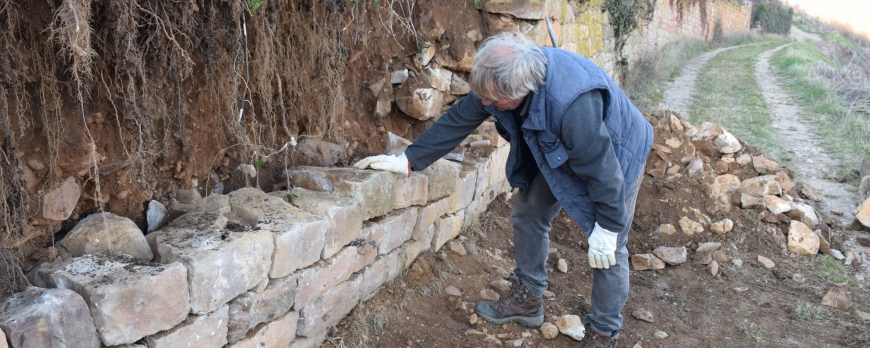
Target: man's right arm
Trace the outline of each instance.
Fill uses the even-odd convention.
[[[413,142],[404,152],[408,159],[413,170],[422,170],[448,153],[477,128],[491,114],[485,110],[480,98],[471,93],[461,99],[445,113],[430,127]]]

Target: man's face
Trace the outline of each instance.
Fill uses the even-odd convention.
[[[523,96],[517,99],[507,99],[502,97],[497,93],[496,93],[492,82],[490,82],[489,85],[490,94],[494,99],[482,98],[482,102],[484,106],[494,105],[497,110],[502,111],[508,111],[513,110],[520,106],[526,96]]]

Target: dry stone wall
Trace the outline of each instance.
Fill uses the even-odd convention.
[[[471,224],[497,195],[507,191],[504,169],[509,149],[504,142],[478,150],[484,156],[466,156],[464,165],[442,159],[426,170],[405,178],[387,172],[342,168],[300,167],[289,173],[295,189],[267,193],[255,188],[241,188],[216,201],[222,204],[201,207],[169,222],[166,226],[143,237],[141,230],[126,229],[126,218],[99,213],[81,222],[71,240],[79,244],[76,254],[64,253],[64,258],[39,267],[28,275],[35,286],[0,303],[0,332],[7,336],[13,347],[59,346],[90,347],[110,346],[187,347],[315,347],[323,341],[327,332],[361,302],[371,298],[382,285],[394,279],[426,250],[437,250]],[[154,255],[147,261],[124,253],[144,247]],[[484,137],[494,126],[487,121],[474,137]],[[58,242],[60,249],[70,243]]]

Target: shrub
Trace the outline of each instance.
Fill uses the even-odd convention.
[[[767,1],[762,3],[758,3],[753,6],[752,13],[752,21],[751,28],[757,28],[766,33],[772,33],[784,35],[788,35],[790,30],[794,13],[793,8],[785,6],[778,1]]]

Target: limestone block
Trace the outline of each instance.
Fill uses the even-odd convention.
[[[462,57],[457,58],[452,56],[448,49],[442,49],[436,56],[436,62],[443,67],[454,71],[471,72],[474,62],[474,52],[463,52]]]
[[[409,73],[408,69],[403,69],[401,70],[393,71],[391,74],[390,79],[390,83],[393,84],[401,84],[405,82],[409,77]]]
[[[720,126],[716,124],[709,122],[705,122],[701,125],[701,129],[697,131],[697,133],[692,136],[692,141],[698,141],[702,139],[708,140],[713,139],[724,132],[724,129]]]
[[[298,273],[282,278],[270,279],[267,286],[261,292],[253,291],[248,291],[239,296],[229,303],[226,338],[231,344],[245,337],[249,330],[261,323],[272,321],[286,313],[293,307],[295,295],[297,289]]]
[[[486,181],[484,188],[485,191],[506,181],[506,164],[510,149],[509,145],[497,147],[489,157],[485,173]]]
[[[427,67],[420,71],[420,77],[431,87],[441,92],[447,92],[450,90],[453,74],[450,70],[444,69]]]
[[[427,244],[425,247],[422,242],[414,240],[410,240],[405,243],[399,248],[400,258],[402,262],[401,269],[403,270],[408,268],[424,251],[429,249]]]
[[[299,311],[292,311],[279,318],[280,319],[267,323],[261,324],[243,339],[229,346],[229,348],[258,348],[287,347],[296,337],[296,332],[299,321]]]
[[[762,197],[754,196],[748,194],[742,193],[741,194],[741,207],[745,209],[746,208],[760,206],[763,204]]]
[[[813,207],[807,204],[795,202],[787,202],[790,204],[791,208],[788,213],[790,217],[794,219],[799,220],[808,226],[808,227],[813,228],[820,223],[820,219],[818,215]]]
[[[792,206],[789,202],[772,195],[766,195],[762,197],[763,205],[767,210],[774,214],[781,214],[787,212],[792,209]]]
[[[406,149],[412,142],[406,139],[396,135],[391,132],[388,132],[386,141],[386,145],[385,154],[390,155],[399,155],[403,153]]]
[[[471,91],[469,83],[457,75],[452,73],[450,88],[449,89],[450,94],[457,95],[468,95]]]
[[[456,185],[461,169],[461,165],[457,163],[442,159],[439,160],[420,172],[428,178],[427,188],[428,192],[427,201],[432,201],[449,195],[457,189]]]
[[[785,171],[778,171],[775,175],[784,193],[792,190],[795,186],[794,182],[792,180]]]
[[[357,263],[359,259],[359,254],[356,246],[350,246],[345,248],[335,256],[327,260],[321,261],[310,267],[299,271],[299,278],[297,291],[295,293],[295,308],[303,308],[330,289],[350,278],[353,273],[357,270]]]
[[[277,191],[270,194],[286,200],[288,196],[292,198],[292,205],[321,218],[327,225],[324,238],[324,245],[321,259],[329,258],[354,239],[359,238],[362,225],[362,214],[360,205],[357,200],[321,192],[313,191],[301,188],[294,188],[289,191]]]
[[[701,224],[692,220],[684,216],[679,220],[679,224],[683,233],[690,236],[696,234],[702,233],[704,230],[704,226]]]
[[[752,156],[752,162],[753,166],[760,174],[774,173],[781,169],[778,163],[772,160],[766,158],[762,156]]]
[[[741,193],[756,197],[761,197],[765,195],[771,195],[780,196],[782,193],[782,189],[775,175],[766,175],[744,180],[741,184]]]
[[[481,135],[483,140],[489,140],[491,145],[498,148],[508,143],[497,131],[496,127],[495,122],[491,121],[485,121],[477,128],[476,132]]]
[[[132,220],[107,212],[90,215],[78,223],[60,242],[72,256],[81,256],[85,254],[92,254],[104,251],[116,251],[126,254],[143,261],[152,261],[153,255],[143,233]]]
[[[856,210],[854,215],[859,222],[864,226],[870,228],[870,198],[867,198]]]
[[[722,220],[711,224],[711,231],[712,231],[718,234],[723,234],[731,231],[734,225],[732,219],[726,218]]]
[[[300,151],[309,158],[316,164],[320,166],[328,166],[336,164],[347,152],[344,146],[324,141],[305,138],[299,141],[295,148]]]
[[[464,209],[469,206],[474,198],[477,176],[477,170],[472,167],[468,167],[460,172],[455,185],[458,188],[449,196],[448,213],[455,213],[460,210]]]
[[[42,217],[47,219],[59,221],[66,220],[70,216],[76,205],[81,195],[81,190],[74,177],[69,177],[57,188],[47,192],[42,199]]]
[[[289,176],[294,185],[303,188],[353,198],[359,201],[362,212],[362,219],[367,220],[377,216],[381,216],[392,210],[395,199],[395,192],[394,188],[395,174],[383,171],[360,170],[345,168],[302,167],[289,172]]]
[[[631,260],[634,270],[638,270],[659,269],[665,269],[665,263],[659,258],[652,254],[635,254],[637,255],[632,255]]]
[[[449,240],[452,239],[458,235],[461,229],[464,215],[448,215],[436,221],[431,249],[437,251]]]
[[[52,287],[72,290],[80,294],[88,304],[94,324],[104,344],[109,346],[132,343],[144,337],[173,327],[184,320],[188,314],[190,297],[187,288],[187,279],[185,266],[177,262],[162,265],[139,262],[127,255],[113,252],[105,252],[95,255],[91,254],[69,260],[41,270],[45,274]]]
[[[335,325],[351,311],[358,304],[360,286],[361,282],[360,277],[354,277],[353,279],[345,281],[329,290],[315,301],[302,308],[299,312],[300,316],[296,334],[300,336],[310,337],[330,327]]]
[[[723,130],[723,133],[719,135],[715,138],[714,142],[719,148],[720,153],[727,154],[732,154],[742,149],[742,146],[736,137],[726,130]]]
[[[377,258],[378,252],[377,252],[384,230],[382,226],[374,222],[368,221],[364,223],[361,234],[361,238],[356,241],[361,241],[361,243],[355,243],[357,251],[360,255],[360,258],[357,263],[357,267],[353,272],[357,272],[363,268],[373,263]]]
[[[820,241],[819,236],[812,232],[804,223],[792,219],[790,226],[788,237],[788,247],[791,252],[806,256],[811,256],[817,254],[820,246]]]
[[[266,194],[256,188],[244,188],[231,192],[229,196],[233,211],[237,213],[252,226],[256,226],[259,230],[271,232],[274,242],[274,253],[269,274],[270,278],[278,278],[286,276],[296,270],[310,265],[319,260],[324,251],[325,235],[328,230],[327,222],[312,214],[295,207],[281,198]]]
[[[227,342],[227,332],[228,306],[225,305],[213,312],[203,315],[191,315],[180,324],[169,330],[161,332],[151,336],[146,337],[146,342],[149,348],[185,348],[189,347],[218,348],[223,347]]]
[[[420,172],[412,172],[409,177],[397,176],[394,187],[395,193],[394,209],[399,209],[408,207],[414,205],[425,205],[428,199],[428,177]]]
[[[392,212],[391,214],[376,221],[382,227],[382,233],[378,247],[378,253],[383,255],[402,245],[406,240],[411,239],[414,233],[416,224],[418,220],[418,208],[414,207]]]
[[[402,112],[411,117],[423,121],[427,120],[441,115],[441,107],[443,103],[443,96],[442,92],[434,88],[400,88],[395,99],[396,104]]]
[[[544,0],[527,0],[523,1],[505,0],[488,0],[484,2],[483,10],[492,13],[508,14],[518,18],[532,20],[539,20],[544,18]]]
[[[296,339],[286,348],[317,348],[321,347],[326,337],[329,330],[326,329],[322,331],[314,334],[309,337],[301,337],[297,336]]]
[[[667,247],[661,246],[654,249],[653,253],[659,258],[666,263],[670,265],[675,265],[680,264],[686,262],[687,256],[687,251],[685,247]]]
[[[728,206],[732,205],[732,193],[741,186],[740,180],[737,176],[729,174],[716,177],[710,186],[711,192],[711,197],[714,198],[717,204]]]
[[[15,293],[8,297],[0,300],[0,347],[6,347],[7,341],[15,348],[67,347],[98,348],[102,346],[87,304],[80,295],[70,289],[48,289],[33,287],[29,287],[23,291]]]
[[[412,236],[415,240],[420,240],[423,234],[437,219],[446,214],[449,207],[449,199],[445,198],[431,203],[428,205],[420,208],[418,214],[417,219]]]
[[[484,203],[482,199],[479,198],[474,200],[463,210],[465,218],[463,222],[462,228],[466,229],[470,228],[479,217],[482,212],[486,210],[486,206],[481,203]]]
[[[192,313],[205,314],[215,310],[232,299],[259,284],[267,275],[272,266],[275,244],[273,233],[266,230],[251,230],[237,229],[233,226],[227,226],[227,219],[216,213],[191,213],[178,218],[162,230],[152,233],[147,236],[156,256],[157,262],[164,263],[181,262],[186,266]]]
[[[436,50],[435,46],[427,44],[422,49],[420,55],[420,66],[428,66],[431,61],[434,57]]]

